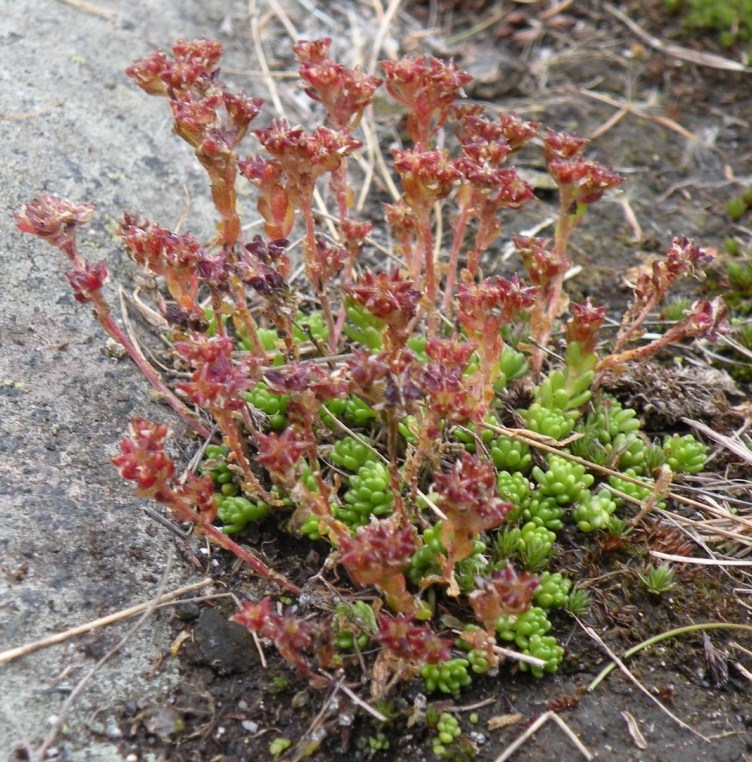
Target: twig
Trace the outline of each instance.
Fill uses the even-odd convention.
[[[39,109],[19,114],[7,115],[0,115],[0,121],[19,121],[24,120],[45,114],[59,107],[66,101],[63,97],[50,105]]]
[[[160,597],[114,613],[25,645],[10,649],[0,653],[0,664],[4,664],[38,650],[116,622],[130,618],[161,604],[176,599],[189,592],[210,585],[213,581],[207,578],[199,582],[188,585]]]
[[[518,749],[542,727],[550,720],[554,721],[583,756],[588,761],[592,760],[593,756],[583,744],[567,724],[553,711],[547,711],[528,727],[526,731],[523,733],[496,758],[493,762],[504,762],[510,758]]]
[[[636,35],[653,48],[661,52],[679,59],[699,65],[723,70],[748,73],[752,72],[752,68],[732,60],[717,55],[699,52],[680,46],[665,43],[644,31],[640,26],[630,19],[620,10],[608,3],[604,3],[604,9],[624,24]]]
[[[752,625],[718,622],[711,622],[685,626],[664,632],[638,644],[624,653],[621,659],[626,659],[645,648],[675,636],[695,632],[717,629],[740,630],[752,633]],[[600,672],[587,688],[588,692],[592,692],[617,666],[624,666],[618,657],[609,652],[609,656],[615,661]]]
[[[624,664],[620,658],[611,650],[593,629],[584,625],[577,620],[584,631],[588,636],[601,646],[601,647],[615,663],[609,666],[613,667],[618,666],[621,670],[633,684],[668,716],[686,730],[708,742],[708,738],[693,728],[671,712],[667,707],[649,691],[640,682]],[[593,689],[593,683],[588,688],[589,692]]]
[[[687,140],[691,142],[697,139],[694,133],[691,132],[673,120],[663,115],[651,114],[646,112],[631,102],[626,102],[601,93],[595,92],[586,88],[581,88],[579,92],[583,95],[592,99],[612,106],[619,109],[619,113],[624,110],[631,114],[647,120],[655,122],[676,132]]]
[[[752,567],[752,561],[747,561],[735,559],[734,560],[703,558],[691,557],[669,554],[651,550],[650,555],[657,558],[678,563],[724,567]]]
[[[44,760],[47,752],[57,736],[69,711],[86,686],[95,675],[139,630],[153,611],[154,607],[161,598],[172,568],[173,558],[173,553],[170,549],[163,573],[157,588],[157,596],[148,603],[139,619],[126,633],[115,646],[106,653],[79,682],[63,703],[56,717],[48,734],[34,755],[37,760]]]
[[[249,0],[248,11],[251,22],[251,37],[258,60],[260,69],[264,72],[264,76],[268,90],[276,112],[279,117],[284,116],[285,112],[280,99],[274,80],[270,75],[270,71],[261,40],[258,19],[258,15],[257,0]]]
[[[683,422],[701,432],[706,436],[722,445],[728,450],[741,459],[752,465],[752,452],[742,444],[733,440],[729,437],[721,434],[713,429],[702,423],[686,417],[681,417]]]
[[[529,655],[498,646],[493,646],[494,653],[505,657],[514,660],[542,668],[546,666],[546,661]]]
[[[118,15],[115,11],[108,9],[104,9],[96,6],[83,0],[60,0],[60,1],[73,7],[101,17],[111,21]]]
[[[372,75],[374,74],[383,43],[385,37],[393,18],[396,14],[398,10],[402,0],[390,0],[389,4],[381,20],[375,36],[372,50],[367,69],[368,73]]]
[[[381,722],[386,722],[389,720],[383,714],[359,697],[343,682],[339,682],[336,686],[337,688],[347,694],[351,700]]]

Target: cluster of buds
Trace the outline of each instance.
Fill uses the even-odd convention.
[[[349,390],[349,384],[337,371],[333,372],[314,362],[294,362],[282,369],[265,371],[265,379],[270,389],[277,394],[289,395],[288,412],[287,417],[290,422],[305,431],[312,428],[315,416],[326,401],[345,396]]]
[[[510,323],[521,312],[531,307],[536,300],[536,289],[522,284],[516,275],[508,279],[500,277],[487,278],[478,284],[469,280],[460,284],[458,290],[458,319],[466,336],[476,344],[481,360],[481,370],[486,388],[486,397],[492,393],[492,384],[499,372],[499,361],[503,347],[503,341],[500,333],[502,328]]]
[[[450,656],[450,642],[438,636],[430,626],[417,624],[409,617],[402,615],[392,617],[380,612],[378,616],[378,633],[375,638],[380,643],[388,649],[390,653],[407,665],[414,668],[427,664],[434,664],[447,660]]]
[[[572,205],[589,205],[599,200],[607,189],[618,186],[624,179],[612,170],[597,163],[583,159],[581,153],[588,141],[572,134],[564,134],[549,130],[543,140],[543,151],[549,172],[559,186],[563,207],[569,210]],[[576,210],[568,214],[577,214]]]
[[[498,496],[496,486],[496,474],[493,464],[488,460],[464,453],[449,471],[436,474],[434,488],[438,494],[437,505],[447,518],[441,525],[440,539],[447,552],[447,558],[444,567],[444,578],[451,583],[454,568],[457,562],[471,555],[474,550],[474,541],[479,533],[500,526],[512,505],[502,502]]]
[[[274,482],[281,485],[288,486],[293,485],[298,477],[297,465],[303,455],[310,451],[311,445],[309,440],[301,436],[300,432],[295,427],[289,427],[280,433],[258,434],[258,453],[255,460],[265,468]]]
[[[452,63],[446,63],[432,57],[424,57],[395,61],[382,61],[380,65],[385,75],[386,88],[389,94],[408,111],[407,129],[412,142],[417,145],[429,146],[433,135],[444,125],[456,100],[460,94],[463,86],[472,80],[471,76],[461,71]]]
[[[339,547],[341,562],[355,583],[364,586],[373,585],[383,593],[387,603],[393,610],[412,616],[420,609],[413,596],[407,591],[404,573],[408,566],[412,555],[418,546],[418,537],[414,525],[400,526],[396,515],[388,519],[379,521],[375,520],[360,529],[355,536],[341,538]]]
[[[241,236],[241,229],[236,207],[236,194],[235,185],[238,169],[236,150],[246,133],[250,124],[260,111],[263,101],[251,98],[241,93],[234,94],[226,91],[218,78],[218,64],[222,54],[222,47],[218,42],[206,40],[179,41],[172,48],[172,60],[163,52],[157,52],[131,65],[125,72],[147,93],[169,98],[175,132],[192,146],[198,159],[209,176],[213,200],[221,218],[219,244],[224,249],[231,249]]]
[[[281,656],[290,664],[295,667],[302,676],[310,680],[313,685],[325,685],[327,681],[321,676],[313,672],[306,653],[314,649],[317,633],[317,629],[313,622],[288,614],[280,614],[275,610],[273,601],[266,597],[257,602],[245,601],[241,612],[233,616],[233,620],[244,626],[253,633],[273,641]]]
[[[300,41],[293,48],[299,63],[300,76],[306,84],[305,93],[313,99],[323,104],[330,122],[337,130],[354,129],[358,126],[364,110],[371,102],[376,91],[383,80],[369,75],[358,69],[350,69],[331,59],[327,54],[331,44],[331,38],[325,38],[314,41]]]
[[[457,134],[461,145],[461,156],[454,162],[461,176],[457,202],[460,212],[455,220],[444,304],[445,309],[451,305],[450,298],[453,289],[459,254],[468,224],[475,218],[479,221],[474,245],[467,258],[467,267],[472,277],[477,274],[481,256],[501,232],[501,222],[498,215],[502,209],[519,209],[524,203],[535,198],[532,187],[523,181],[514,170],[502,166],[509,154],[518,149],[534,136],[537,130],[537,124],[525,122],[513,115],[503,114],[494,122],[483,116],[481,107],[459,107],[454,110],[458,120]]]
[[[363,144],[346,132],[321,126],[311,133],[306,133],[302,128],[292,127],[285,118],[273,121],[269,128],[253,131],[259,141],[272,158],[266,162],[259,160],[241,163],[241,171],[245,177],[259,186],[263,193],[265,177],[270,165],[287,197],[289,204],[303,211],[311,204],[316,181],[322,176],[335,170],[343,159]]]
[[[476,617],[484,626],[488,634],[492,636],[500,617],[505,616],[519,616],[530,608],[533,596],[540,583],[539,579],[526,572],[518,573],[511,564],[507,563],[503,568],[492,573],[490,578],[478,577],[477,588],[469,596],[469,601]]]
[[[567,372],[572,377],[581,377],[594,370],[597,360],[595,350],[597,343],[600,328],[606,318],[606,307],[595,307],[588,298],[583,304],[571,304],[571,318],[565,325],[564,334],[567,347],[566,358]]]
[[[120,232],[125,248],[136,264],[165,279],[165,283],[170,294],[180,308],[192,315],[201,314],[201,309],[198,303],[199,274],[204,275],[202,265],[210,260],[209,256],[194,236],[189,233],[178,235],[153,223],[139,221],[136,216],[125,213],[120,225]]]
[[[195,334],[191,340],[176,343],[175,348],[182,358],[196,368],[189,381],[178,383],[177,388],[184,393],[197,405],[208,409],[215,417],[222,411],[240,410],[246,404],[241,394],[253,384],[256,360],[249,358],[238,364],[233,358],[234,341],[225,335],[208,338],[201,334]]]
[[[416,314],[421,294],[414,286],[413,281],[402,276],[398,271],[375,273],[369,269],[357,279],[355,283],[344,290],[355,301],[363,306],[372,316],[386,325],[385,340],[387,354],[393,355],[403,348],[409,335],[409,328]]]

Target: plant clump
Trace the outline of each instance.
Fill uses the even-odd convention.
[[[198,39],[137,61],[126,72],[145,92],[167,99],[175,133],[187,143],[206,172],[219,223],[213,240],[203,242],[125,213],[119,230],[127,253],[161,283],[152,296],[166,327],[164,337],[181,380],[170,388],[114,319],[105,297],[106,265],[87,261],[76,246],[76,229],[90,221],[94,208],[47,195],[30,202],[16,217],[21,230],[44,239],[67,255],[75,298],[93,308],[105,331],[125,348],[166,402],[205,446],[198,472],[181,475],[165,448],[167,425],[136,419],[114,462],[142,497],[156,500],[296,601],[284,608],[268,597],[246,603],[234,619],[275,644],[282,657],[315,686],[328,685],[332,668],[367,669],[377,697],[403,678],[422,677],[426,691],[457,695],[477,675],[497,673],[505,659],[538,677],[555,670],[565,656],[554,629],[556,608],[582,614],[589,598],[556,565],[563,534],[607,532],[631,506],[658,500],[665,476],[702,471],[708,449],[690,435],[668,437],[658,446],[642,434],[637,413],[602,391],[605,380],[673,343],[726,331],[725,308],[720,299],[696,301],[663,334],[644,337],[644,323],[679,278],[700,275],[710,256],[681,236],[634,286],[634,297],[609,348],[599,340],[606,310],[589,302],[568,305],[563,278],[572,264],[569,239],[592,205],[623,180],[615,171],[585,157],[586,140],[460,101],[468,77],[454,65],[428,56],[383,63],[381,79],[332,61],[327,39],[295,46],[305,90],[323,109],[323,124],[310,131],[281,119],[251,130],[263,109],[261,101],[226,89],[219,75],[220,44]],[[381,84],[407,112],[405,144],[393,151],[393,167],[402,192],[370,220],[355,217],[351,159],[363,145],[355,130]],[[559,191],[558,219],[551,239],[513,237],[521,272],[507,278],[491,273],[490,255],[510,214],[535,200],[534,192],[509,164],[515,153],[538,146]],[[337,605],[319,609],[300,590],[320,584],[289,565],[284,574],[234,538],[261,521],[305,543],[324,542],[331,553],[322,575],[339,575]],[[451,715],[441,715],[433,748],[440,756],[459,734]],[[313,201],[319,190],[332,203],[331,226],[321,226]],[[262,220],[265,234],[248,239],[240,215]],[[238,184],[256,188],[255,212],[242,205]],[[381,268],[366,264],[391,241],[390,264]],[[301,260],[307,287],[292,285],[294,258]],[[547,350],[562,331],[562,360],[550,360]],[[270,753],[283,753],[283,738]]]

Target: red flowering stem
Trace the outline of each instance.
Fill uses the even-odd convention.
[[[642,325],[658,301],[665,295],[656,291],[647,301],[637,317],[632,321],[630,325],[621,331],[617,336],[611,356],[619,354],[624,346]],[[605,358],[604,362],[609,359]]]
[[[546,290],[547,304],[543,305],[541,326],[534,338],[537,344],[531,358],[531,363],[534,374],[539,374],[543,362],[544,352],[550,338],[554,323],[559,312],[565,274],[565,270],[561,267],[561,271],[554,275]],[[569,236],[577,223],[578,217],[571,213],[571,207],[576,202],[571,186],[565,185],[560,185],[560,208],[554,236],[554,253],[560,262],[566,262]]]
[[[201,524],[198,529],[222,548],[231,552],[253,569],[258,575],[275,583],[282,589],[294,595],[300,595],[301,589],[278,572],[268,566],[249,550],[241,546],[212,524]]]
[[[340,222],[346,220],[348,216],[347,189],[347,167],[348,157],[343,157],[340,163],[336,168],[332,170],[330,180],[330,188],[335,198],[337,204]]]
[[[491,214],[484,214],[480,216],[479,224],[473,248],[468,255],[468,269],[474,278],[478,273],[481,257],[486,247],[486,243],[489,239],[489,235],[493,230],[497,223]]]
[[[192,412],[165,384],[161,378],[153,369],[137,346],[133,344],[111,316],[109,306],[99,290],[90,292],[90,297],[98,320],[107,334],[124,348],[146,378],[167,403],[186,424],[200,437],[208,439],[212,436],[212,432],[198,420]]]
[[[242,228],[236,205],[235,181],[237,170],[235,157],[227,160],[223,172],[218,171],[215,164],[210,163],[211,159],[203,161],[200,152],[197,152],[197,156],[209,174],[212,199],[221,218],[219,240],[219,244],[222,249],[229,250],[236,244],[241,235]]]
[[[627,362],[641,360],[652,356],[664,348],[686,337],[686,333],[669,330],[666,334],[645,345],[631,349],[623,351],[617,354],[611,354],[599,362],[597,368],[597,377],[593,384],[599,383],[607,370],[615,366],[623,364]]]
[[[419,239],[422,243],[425,280],[425,294],[428,312],[428,338],[435,336],[437,330],[436,309],[437,288],[433,248],[433,233],[431,223],[430,209],[422,206],[417,216],[417,225],[419,233]],[[417,279],[415,285],[419,288]]]
[[[331,304],[325,291],[325,283],[319,288],[319,278],[315,277],[315,271],[316,265],[315,261],[316,251],[315,222],[312,207],[312,197],[308,196],[301,204],[306,230],[306,236],[304,249],[306,261],[306,270],[310,281],[316,289],[329,335],[329,348],[333,353],[336,347],[337,331],[331,308]]]
[[[466,229],[470,219],[470,205],[463,205],[453,227],[453,239],[452,248],[450,253],[446,277],[445,289],[441,307],[442,313],[448,317],[451,316],[453,303],[454,289],[456,281],[460,250],[464,239]]]
[[[239,279],[232,277],[231,282],[233,293],[233,299],[236,311],[232,319],[240,322],[239,330],[243,337],[248,339],[252,344],[254,355],[258,357],[265,357],[266,351],[263,346],[259,337],[256,323],[249,309],[247,304],[245,291]]]
[[[248,494],[252,494],[273,505],[278,501],[265,490],[252,468],[248,457],[246,453],[243,439],[240,435],[231,411],[212,405],[210,411],[222,433],[225,444],[230,448],[243,476],[242,489]]]

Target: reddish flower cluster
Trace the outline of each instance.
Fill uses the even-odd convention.
[[[375,93],[383,81],[356,69],[350,69],[332,60],[328,55],[331,39],[326,38],[314,41],[300,41],[293,48],[300,65],[300,76],[307,85],[305,93],[314,100],[321,102],[326,110],[331,124],[338,129],[355,129],[359,123],[364,110],[371,102]]]
[[[393,151],[395,168],[402,180],[405,201],[413,210],[424,210],[431,207],[435,202],[449,195],[461,174],[445,150],[409,149]]]
[[[454,339],[444,339],[436,337],[429,339],[426,343],[425,350],[428,357],[432,360],[444,366],[449,369],[458,369],[463,372],[466,369],[475,350],[475,344]]]
[[[161,51],[156,52],[144,59],[136,61],[126,69],[126,74],[135,80],[144,91],[152,95],[176,97],[192,89],[203,91],[210,89],[218,71],[217,67],[223,52],[221,44],[213,40],[200,39],[193,41],[179,41],[172,47],[173,61],[169,60],[167,54]]]
[[[107,282],[109,274],[104,261],[94,264],[84,260],[81,266],[66,272],[66,277],[73,291],[74,297],[79,303],[87,303],[99,296],[103,285]]]
[[[416,612],[417,604],[406,588],[406,581],[403,573],[408,567],[411,556],[418,547],[418,537],[415,527],[411,524],[400,527],[395,514],[390,519],[380,521],[373,519],[371,523],[359,529],[354,537],[343,536],[340,541],[341,562],[355,583],[364,586],[373,585],[383,592],[389,606],[396,611],[411,615]]]
[[[213,494],[214,490],[210,477],[197,477],[191,474],[180,484],[174,480],[175,464],[163,448],[169,430],[165,424],[157,424],[141,418],[132,419],[130,428],[131,437],[123,440],[120,445],[121,454],[112,459],[113,464],[118,468],[123,478],[136,482],[138,496],[157,500],[169,507],[178,521],[190,521],[201,525],[208,524],[215,518],[216,510]]]
[[[378,634],[374,638],[398,658],[412,665],[434,664],[449,659],[451,642],[438,636],[430,626],[415,624],[410,617],[399,615],[391,617],[379,612],[378,619]]]
[[[138,265],[165,279],[169,292],[181,308],[192,313],[199,313],[198,297],[199,281],[199,266],[204,263],[208,263],[212,260],[195,237],[189,233],[178,235],[153,223],[146,221],[140,222],[136,216],[126,213],[120,223],[120,231],[126,250]]]
[[[324,174],[337,168],[343,159],[362,145],[361,141],[353,139],[347,132],[335,130],[321,126],[311,133],[307,133],[301,128],[292,128],[287,120],[283,118],[272,122],[270,128],[253,131],[261,144],[282,169],[287,183],[286,188],[289,196],[297,202],[312,193],[315,181]]]
[[[561,257],[551,249],[551,239],[526,237],[514,235],[513,242],[520,256],[531,283],[543,290],[547,289],[572,266],[569,260]]]
[[[433,134],[446,122],[453,104],[459,95],[463,86],[472,80],[471,76],[461,71],[452,63],[445,63],[433,57],[424,57],[411,59],[405,58],[398,61],[382,61],[380,65],[385,74],[386,89],[395,100],[406,108],[408,114],[407,127],[411,139],[415,145],[428,145]]]
[[[311,622],[291,615],[281,615],[276,612],[273,601],[266,597],[257,602],[245,601],[241,612],[233,616],[233,620],[247,627],[250,631],[273,641],[281,656],[289,663],[296,667],[302,675],[309,678],[314,676],[304,652],[311,650],[314,644],[315,627]]]
[[[524,286],[515,274],[510,280],[500,277],[488,278],[478,284],[471,281],[464,282],[459,285],[457,295],[459,307],[458,318],[466,336],[477,345],[483,376],[487,385],[491,384],[499,373],[498,363],[503,347],[503,341],[500,334],[501,329],[512,321],[520,312],[529,308],[535,301],[537,289]]]
[[[431,428],[426,432],[426,436],[435,441],[439,438],[439,426],[441,422],[464,425],[481,417],[481,411],[485,410],[472,385],[463,378],[462,370],[457,367],[451,368],[441,363],[433,362],[424,366],[420,380],[420,387],[426,401],[426,415],[432,422]]]
[[[252,120],[258,115],[263,102],[240,93],[234,94],[226,92],[218,78],[218,63],[223,50],[219,43],[206,40],[198,40],[190,42],[180,41],[173,48],[173,61],[163,52],[158,52],[130,66],[126,71],[146,93],[169,97],[175,132],[192,146],[198,159],[209,176],[213,200],[222,220],[219,241],[223,248],[230,249],[239,239],[241,232],[236,206],[235,183],[238,168],[235,150],[245,135]]]
[[[233,360],[233,340],[226,336],[217,336],[209,338],[196,333],[192,341],[178,342],[175,347],[179,354],[196,368],[190,381],[177,384],[177,388],[187,394],[195,404],[217,411],[239,410],[245,403],[241,395],[253,384],[250,358],[244,364],[236,364]]]
[[[297,471],[296,467],[301,458],[311,448],[311,443],[307,438],[303,438],[298,430],[293,427],[289,427],[281,433],[258,434],[258,453],[255,460],[267,470],[272,480],[277,484],[288,486],[294,483],[297,476]]]
[[[444,571],[445,578],[450,581],[456,562],[470,556],[474,549],[474,540],[479,533],[499,526],[512,505],[500,501],[496,489],[496,473],[493,465],[490,461],[464,453],[449,472],[440,473],[435,476],[434,488],[438,495],[437,504],[448,519],[441,524],[440,537],[448,555]]]
[[[22,232],[39,237],[62,251],[75,263],[77,257],[75,246],[75,230],[77,226],[85,224],[91,220],[96,207],[92,204],[76,204],[56,195],[52,194],[38,197],[24,206],[20,213],[15,218],[18,227]]]
[[[500,617],[522,614],[530,608],[533,594],[540,584],[538,579],[527,572],[517,573],[512,564],[508,563],[503,569],[493,572],[490,578],[478,578],[477,587],[468,597],[476,617],[486,628],[489,635],[493,633]]]
[[[544,138],[544,156],[550,173],[559,186],[566,208],[572,203],[588,205],[599,200],[607,189],[618,186],[624,179],[612,170],[594,162],[582,159],[579,155],[588,141],[573,135],[549,131]]]
[[[142,418],[135,418],[130,423],[131,438],[125,439],[120,444],[121,455],[114,457],[112,462],[120,471],[123,478],[136,482],[140,496],[154,498],[162,491],[173,477],[175,470],[174,463],[164,449],[164,444],[169,432],[167,424],[157,424]]]
[[[353,285],[344,289],[355,301],[364,306],[371,315],[385,323],[396,331],[403,331],[414,317],[421,293],[413,287],[413,281],[403,277],[397,269],[390,272],[375,273],[367,269]]]
[[[515,274],[509,280],[499,276],[486,279],[479,284],[468,282],[461,283],[458,288],[459,320],[467,336],[480,346],[497,336],[500,329],[512,321],[519,312],[532,306],[536,289],[523,285]]]
[[[599,330],[606,317],[606,307],[595,307],[588,298],[583,304],[571,304],[571,317],[565,327],[565,339],[568,345],[572,343],[577,343],[582,353],[590,353],[594,351],[597,342]]]

